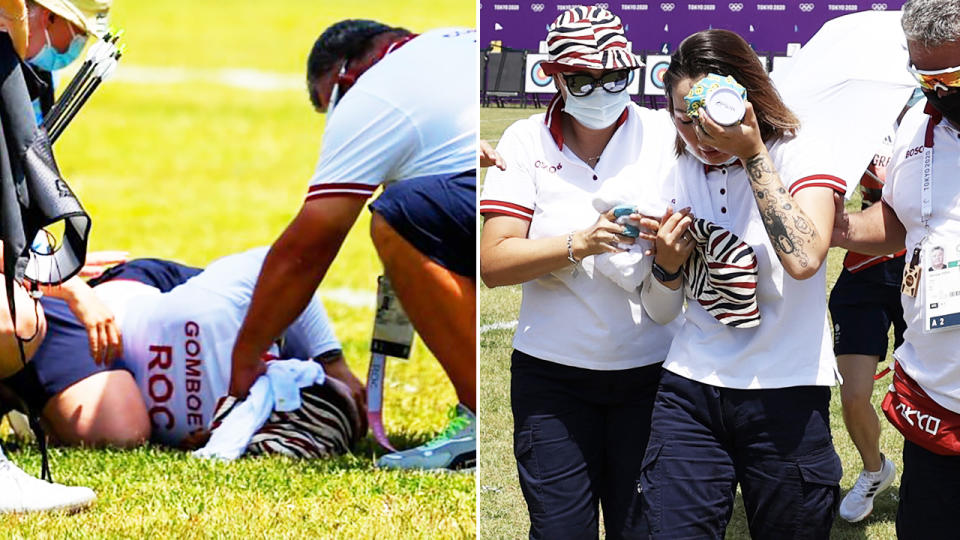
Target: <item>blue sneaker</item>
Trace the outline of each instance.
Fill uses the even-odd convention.
[[[461,471],[476,468],[476,418],[473,412],[460,403],[449,412],[450,420],[445,430],[432,440],[420,446],[406,450],[383,455],[377,462],[378,467],[393,469],[409,469]]]

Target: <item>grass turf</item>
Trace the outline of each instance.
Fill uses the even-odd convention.
[[[510,379],[509,367],[513,327],[501,328],[507,323],[516,320],[521,295],[519,286],[488,289],[480,284],[478,318],[481,328],[479,366],[479,399],[482,404],[481,427],[479,440],[478,497],[479,534],[483,538],[519,538],[526,535],[529,524],[526,508],[518,482],[512,442],[513,425],[509,399]],[[891,488],[877,497],[872,515],[858,524],[850,524],[838,517],[831,533],[832,539],[891,539],[896,537],[894,521],[896,513],[898,481]],[[843,496],[852,487],[862,467],[859,454],[846,432],[842,418],[838,388],[833,388],[831,405],[831,425],[835,446],[843,464],[844,474],[841,484]],[[479,135],[495,146],[504,129],[515,121],[544,110],[500,108],[482,108]],[[873,396],[882,424],[881,449],[902,471],[901,451],[903,437],[883,419],[878,407],[892,376],[888,375],[875,384]],[[726,535],[728,539],[750,538],[743,506],[738,496],[733,516]],[[843,250],[831,249],[828,257],[827,292],[831,289],[842,268]],[[847,203],[849,208],[859,208],[859,197]]]
[[[213,81],[158,83],[114,80],[103,85],[58,142],[55,151],[61,170],[93,218],[90,250],[124,249],[133,255],[169,258],[201,266],[220,256],[272,242],[298,209],[319,152],[324,117],[313,112],[304,90],[255,91]],[[73,515],[0,516],[0,536],[9,537],[360,537],[475,537],[475,476],[381,471],[372,466],[376,447],[368,437],[354,455],[330,461],[304,463],[278,458],[249,459],[230,464],[204,463],[180,452],[151,447],[129,452],[83,449],[53,449],[53,471],[57,482],[93,487],[100,499],[91,510]],[[250,68],[301,77],[312,42],[331,23],[346,18],[372,18],[418,31],[444,26],[475,26],[475,4],[454,0],[402,5],[382,0],[342,5],[295,0],[281,2],[193,0],[170,0],[163,2],[117,2],[112,24],[126,29],[123,65],[191,69]],[[385,424],[395,443],[405,447],[426,441],[445,425],[447,408],[457,400],[441,367],[420,343],[408,362],[390,362],[386,384]],[[343,288],[372,293],[381,267],[367,235],[369,218],[365,212],[351,233],[320,290]],[[352,369],[365,376],[373,307],[325,302]],[[9,456],[31,474],[39,471],[39,455],[32,446],[16,447],[5,426],[0,429]]]

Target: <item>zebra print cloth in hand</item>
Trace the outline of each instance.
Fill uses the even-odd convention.
[[[729,231],[705,219],[695,219],[689,229],[697,244],[683,268],[685,294],[688,298],[697,302],[721,323],[732,327],[745,328],[758,326],[761,320],[756,293],[758,268],[756,256],[752,248]]]

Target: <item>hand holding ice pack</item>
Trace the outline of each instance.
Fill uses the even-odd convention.
[[[635,226],[630,224],[629,220],[629,216],[637,212],[636,207],[631,205],[619,205],[612,209],[615,218],[615,222],[624,226],[625,230],[620,235],[636,239],[639,235],[639,229]]]
[[[723,76],[715,74],[709,74],[695,84],[684,98],[687,106],[686,112],[689,117],[695,119],[699,118],[701,108],[705,108],[713,120],[720,125],[728,126],[735,125],[743,119],[745,112],[746,89],[731,76]]]

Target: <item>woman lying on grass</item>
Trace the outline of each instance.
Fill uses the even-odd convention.
[[[0,383],[9,388],[34,411],[40,411],[53,436],[63,444],[132,447],[149,440],[174,447],[193,448],[204,444],[219,398],[226,395],[230,377],[230,351],[267,249],[260,248],[218,259],[204,270],[155,259],[141,259],[118,265],[90,282],[94,294],[115,316],[123,336],[122,356],[110,364],[89,351],[87,330],[63,300],[44,297],[35,308],[17,310],[35,316],[41,329],[30,346],[32,359],[25,368]],[[355,441],[365,430],[365,389],[347,366],[322,304],[313,298],[270,353],[276,358],[310,359],[323,364],[330,401],[338,404],[346,440]],[[15,343],[7,326],[3,327],[5,340]]]

